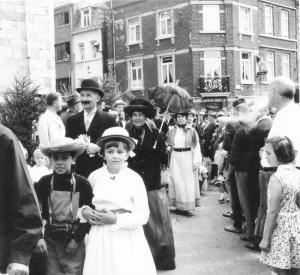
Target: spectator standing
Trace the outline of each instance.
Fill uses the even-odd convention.
[[[31,177],[33,181],[33,183],[38,182],[42,176],[43,177],[45,175],[53,173],[52,172],[52,170],[48,168],[45,164],[46,162],[46,158],[39,149],[36,149],[33,154],[33,159],[34,157],[35,164],[30,170]]]
[[[0,205],[0,272],[12,275],[24,274],[28,275],[28,265],[33,250],[42,233],[42,223],[40,215],[36,196],[32,186],[31,180],[25,159],[18,141],[15,135],[6,127],[0,125],[0,197],[1,195]]]
[[[112,107],[117,113],[117,115],[116,122],[118,126],[125,128],[126,123],[124,111],[124,106],[125,108],[126,104],[122,99],[119,99],[115,101]]]
[[[68,117],[69,117],[76,114],[82,110],[82,106],[81,104],[79,95],[75,94],[69,97],[67,101],[68,106],[68,110],[65,112],[60,116],[66,128],[66,126]]]
[[[48,146],[51,140],[56,139],[63,138],[65,135],[65,127],[61,119],[57,114],[57,112],[62,110],[62,97],[59,93],[55,92],[53,93],[49,93],[46,97],[47,109],[44,114],[42,114],[38,122],[38,130],[40,145],[44,146]]]
[[[75,139],[84,134],[84,139],[87,145],[85,152],[78,157],[76,165],[76,173],[85,177],[88,177],[91,172],[103,166],[103,159],[97,154],[100,152],[100,148],[96,144],[97,139],[100,138],[105,130],[116,125],[115,117],[97,109],[97,104],[104,95],[97,81],[90,79],[86,79],[81,82],[81,87],[76,89],[80,94],[80,97],[83,109],[81,112],[68,118],[66,130],[66,136]]]

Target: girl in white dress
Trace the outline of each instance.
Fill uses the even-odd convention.
[[[97,141],[97,145],[101,147],[101,154],[104,158],[106,162],[105,166],[93,172],[88,178],[92,186],[94,197],[92,202],[95,207],[95,210],[85,206],[78,210],[78,216],[82,222],[89,222],[92,226],[87,239],[86,252],[83,275],[152,275],[156,274],[154,262],[147,242],[144,234],[142,225],[146,224],[149,214],[149,209],[146,191],[142,179],[138,174],[127,167],[126,162],[130,152],[135,146],[134,140],[130,138],[127,131],[120,127],[113,127],[106,130],[101,138]]]

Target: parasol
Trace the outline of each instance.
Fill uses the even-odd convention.
[[[166,110],[165,112],[169,111],[175,113],[184,112],[190,110],[192,107],[192,100],[188,92],[182,88],[175,84],[162,84],[162,85],[148,89],[148,93],[149,99],[154,101],[155,105]],[[165,120],[165,116],[163,116],[163,120],[159,132],[160,133]],[[153,147],[156,148],[156,141]]]
[[[162,85],[155,87],[149,89],[148,92],[149,99],[154,101],[155,105],[158,107],[163,108],[170,112],[174,113],[183,112],[191,109],[192,107],[192,100],[188,92],[182,88],[175,84],[162,84]]]

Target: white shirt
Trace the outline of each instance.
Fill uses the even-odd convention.
[[[272,137],[280,135],[283,136],[287,136],[293,142],[294,148],[297,152],[295,163],[296,167],[300,167],[300,106],[292,102],[277,112],[270,131],[268,137],[268,139]],[[263,152],[261,163],[262,167],[271,167],[267,161],[265,156],[265,152]]]
[[[87,113],[84,109],[84,121],[86,130],[87,132],[93,119],[97,110],[97,107],[95,107],[91,113]]]
[[[53,172],[52,169],[48,169],[46,166],[42,165],[43,166],[38,166],[34,165],[30,170],[31,177],[33,181],[33,182],[37,182],[41,179],[40,178],[44,176],[52,173]]]

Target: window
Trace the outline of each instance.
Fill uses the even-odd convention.
[[[265,34],[272,35],[273,35],[273,8],[269,6],[265,6]]]
[[[244,83],[251,82],[252,78],[251,63],[251,55],[250,53],[242,52],[241,55],[241,81]]]
[[[91,21],[90,10],[85,10],[81,12],[81,26],[84,27],[89,27],[91,25]]]
[[[240,8],[240,32],[243,33],[249,34],[252,33],[252,25],[251,10],[249,8],[241,7]]]
[[[166,57],[161,57],[161,83],[174,83],[174,77],[175,73],[173,61],[173,57],[171,56],[164,56]]]
[[[204,75],[207,76],[213,76],[211,77],[217,76],[221,76],[221,56],[219,51],[206,51],[208,52],[204,52]]]
[[[130,75],[131,81],[131,88],[141,88],[142,86],[142,64],[141,60],[130,61],[130,71],[131,77]]]
[[[290,67],[289,54],[282,54],[281,61],[281,73],[283,76],[290,77]]]
[[[83,42],[82,44],[79,44],[79,59],[80,61],[85,60],[85,50]]]
[[[159,23],[160,29],[159,27],[160,35],[161,37],[168,36],[170,36],[174,34],[173,25],[173,21],[170,15],[171,13],[170,9],[169,11],[166,11],[159,14]]]
[[[94,45],[91,45],[91,49],[92,57],[93,59],[97,58],[97,47],[96,49]]]
[[[267,80],[269,81],[274,78],[274,54],[275,53],[267,51],[269,52],[266,52],[266,64],[268,72],[267,75]]]
[[[220,29],[220,17],[219,6],[217,5],[203,5],[203,31],[219,31]]]
[[[64,94],[65,93],[68,91],[70,84],[70,79],[68,78],[63,78],[59,79],[56,79],[56,90],[59,91]]]
[[[287,38],[289,37],[289,24],[288,15],[288,11],[282,10],[281,10],[281,36]]]
[[[138,42],[141,40],[141,29],[140,18],[136,18],[128,21],[129,25],[129,43],[133,43]]]
[[[66,61],[70,59],[70,42],[67,42],[63,43],[55,45],[55,60],[57,61],[61,61],[65,60]]]
[[[64,12],[62,13],[56,14],[55,17],[55,26],[58,27],[69,24],[69,12]]]

